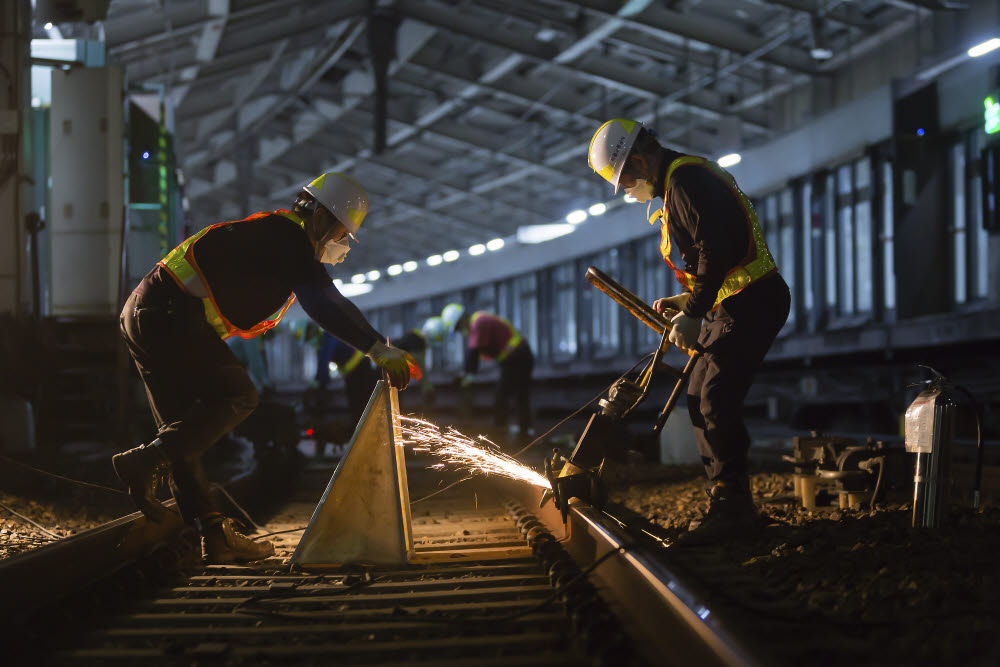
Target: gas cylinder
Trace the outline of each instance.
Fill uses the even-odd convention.
[[[912,526],[917,527],[937,528],[941,523],[943,506],[951,486],[950,464],[955,440],[955,429],[958,407],[953,386],[941,375],[927,383],[927,388],[917,396],[905,412],[905,448],[907,452],[916,454]]]

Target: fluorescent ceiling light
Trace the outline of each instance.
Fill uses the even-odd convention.
[[[594,216],[598,216],[604,214],[607,210],[607,206],[603,203],[599,203],[592,204],[588,209],[589,215]]]
[[[504,240],[501,238],[496,238],[489,241],[486,245],[487,249],[491,251],[497,251],[503,248],[505,244]]]
[[[437,254],[430,256],[426,259],[426,263],[430,266],[435,266],[439,265],[444,261],[441,255]]]
[[[733,153],[721,157],[717,160],[717,164],[721,167],[726,168],[733,166],[741,162],[741,156],[737,153]]]
[[[401,266],[405,272],[410,272],[415,271],[418,267],[418,263],[415,261],[407,261]]]
[[[821,61],[825,61],[831,59],[833,56],[833,51],[825,47],[819,46],[811,48],[810,55],[814,60]]]
[[[992,38],[969,49],[967,53],[969,57],[975,58],[986,54],[1000,47],[1000,38]]]
[[[369,281],[374,281],[378,280],[381,276],[380,271],[376,270],[372,270],[367,272],[366,276]]]
[[[450,250],[443,253],[442,257],[445,262],[451,262],[455,261],[459,259],[460,255],[459,251],[455,250]]]
[[[637,201],[637,199],[628,194],[624,194],[624,201],[627,203],[633,203]]]
[[[486,246],[483,244],[476,244],[468,248],[469,254],[474,256],[483,255],[486,251]]]
[[[364,274],[355,274],[351,279],[352,284],[359,284],[364,283],[366,279]]]
[[[566,222],[573,225],[577,225],[580,224],[586,220],[588,216],[587,212],[583,210],[575,210],[566,215]]]
[[[369,293],[373,290],[373,285],[365,283],[363,284],[356,284],[346,285],[340,290],[344,297],[351,297]]]
[[[338,289],[343,285],[343,281],[342,280],[338,278],[333,281],[335,285]]]
[[[403,267],[399,264],[395,264],[388,267],[387,270],[388,275],[393,276],[400,275],[403,271]]]
[[[519,243],[528,244],[535,244],[545,242],[573,232],[575,228],[574,225],[561,223],[555,223],[551,224],[530,225],[517,228],[516,236]]]
[[[49,31],[47,30],[51,30],[53,28],[53,24],[50,22],[48,22],[44,24],[44,30]]]

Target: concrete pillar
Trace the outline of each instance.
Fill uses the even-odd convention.
[[[30,97],[30,0],[10,0],[0,3],[0,72],[0,313],[21,314],[26,308],[26,267],[24,222],[30,195],[29,184],[24,177],[29,156],[31,121],[29,102]]]

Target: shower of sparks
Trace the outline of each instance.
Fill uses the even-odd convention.
[[[443,429],[429,422],[413,417],[399,415],[399,421],[402,437],[402,445],[413,445],[414,451],[426,452],[443,459],[442,463],[436,464],[430,467],[436,469],[463,468],[473,473],[502,476],[532,484],[545,489],[551,488],[548,480],[542,475],[500,451],[496,445],[482,435],[473,439],[450,427]]]

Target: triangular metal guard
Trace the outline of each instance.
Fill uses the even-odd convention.
[[[398,419],[398,392],[381,379],[377,385],[342,459],[333,474],[291,559],[292,563],[300,566],[360,564],[405,564],[413,555],[413,541],[404,453]]]

